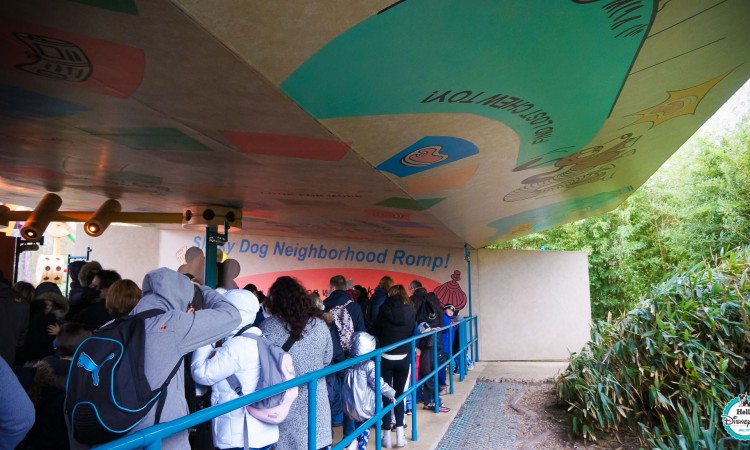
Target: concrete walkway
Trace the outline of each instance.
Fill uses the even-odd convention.
[[[485,362],[481,361],[476,363],[475,369],[468,372],[464,382],[458,382],[458,376],[454,376],[454,393],[442,397],[443,403],[452,410],[448,413],[436,413],[422,410],[420,403],[417,408],[418,436],[416,441],[412,441],[411,416],[405,416],[405,420],[408,426],[406,432],[408,444],[405,448],[409,450],[433,450],[437,448],[440,441],[448,429],[463,404],[475,386],[477,379],[494,379],[540,381],[547,380],[564,371],[568,364],[567,361],[551,362]],[[343,428],[337,426],[334,430],[334,444],[340,441]],[[375,435],[371,435],[368,449],[375,449]],[[392,434],[395,442],[395,433]]]

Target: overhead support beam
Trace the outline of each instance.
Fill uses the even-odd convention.
[[[110,214],[111,222],[127,223],[134,224],[181,224],[184,216],[180,213],[160,213],[138,212],[120,212]],[[49,213],[50,222],[87,222],[92,216],[92,211],[60,211]],[[26,221],[32,215],[33,211],[6,211],[0,208],[0,223],[12,221]]]

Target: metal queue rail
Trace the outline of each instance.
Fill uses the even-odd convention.
[[[347,368],[365,360],[375,359],[375,380],[381,379],[381,355],[408,342],[411,346],[411,386],[395,401],[400,402],[411,396],[412,406],[412,440],[416,442],[418,438],[416,389],[432,378],[437,387],[439,370],[448,369],[449,391],[454,393],[454,367],[458,368],[459,381],[464,381],[466,374],[466,353],[476,360],[475,350],[478,346],[478,339],[475,333],[477,326],[477,317],[460,317],[454,323],[370,352],[295,378],[222,404],[210,407],[174,420],[149,427],[95,448],[102,450],[127,450],[141,448],[148,450],[160,450],[162,440],[176,433],[198,425],[221,415],[279,393],[296,386],[308,385],[308,424],[315,424],[317,383],[320,378]],[[453,333],[450,333],[449,357],[447,361],[437,366],[425,377],[416,382],[416,349],[417,341],[424,338],[433,338],[433,360],[438,363],[439,332],[454,327],[458,328],[459,349],[458,353],[453,352]],[[341,450],[364,431],[374,424],[376,429],[375,437],[376,449],[382,449],[381,436],[382,418],[394,408],[396,402],[383,406],[380,383],[376,383],[375,393],[376,403],[375,415],[337,443],[331,446],[331,450]],[[308,426],[308,449],[316,450],[316,428]],[[438,401],[439,389],[435,389],[435,413],[439,412],[440,402]],[[322,401],[328,401],[327,397]]]

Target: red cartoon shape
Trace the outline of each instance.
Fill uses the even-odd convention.
[[[442,146],[437,146],[435,145],[421,148],[412,152],[401,159],[401,163],[408,166],[425,166],[435,164],[448,158],[448,155],[441,153]]]
[[[461,278],[461,274],[459,270],[455,270],[451,276],[451,281],[449,281],[436,287],[434,291],[435,294],[438,298],[443,306],[452,305],[458,310],[463,309],[467,303],[467,295],[463,292],[459,283],[458,282]]]

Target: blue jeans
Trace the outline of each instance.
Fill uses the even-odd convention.
[[[344,414],[343,421],[343,435],[345,436],[351,434],[361,423],[358,424],[354,421]]]

